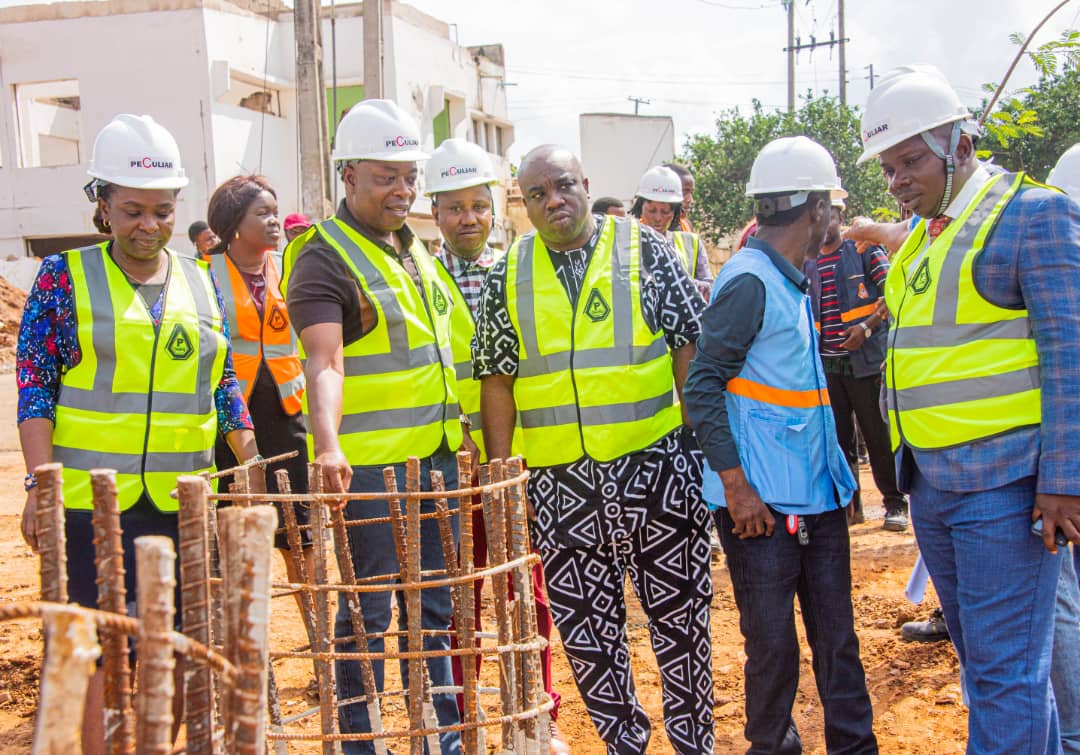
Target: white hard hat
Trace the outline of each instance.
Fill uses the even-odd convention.
[[[1080,203],[1080,143],[1077,143],[1067,150],[1059,159],[1047,178],[1047,183],[1060,188],[1076,201]]]
[[[842,187],[833,158],[823,146],[804,136],[778,138],[765,145],[754,160],[745,194],[750,197],[774,193],[828,191],[833,197],[846,198],[847,193]],[[790,206],[796,206],[802,202],[795,202]]]
[[[479,146],[464,139],[452,138],[444,141],[432,154],[425,171],[427,182],[425,196],[477,186],[497,184],[498,180],[491,160],[487,152]]]
[[[407,162],[427,160],[430,156],[420,149],[421,139],[418,123],[395,103],[389,100],[369,99],[360,102],[351,108],[340,122],[335,133],[335,143],[332,158],[335,162],[350,160],[370,160],[396,162]]]
[[[666,166],[656,166],[648,170],[642,175],[635,195],[651,201],[670,203],[681,203],[683,199],[682,185],[678,174]]]
[[[114,117],[96,136],[87,174],[99,181],[125,187],[143,189],[180,189],[189,183],[181,164],[178,145],[171,133],[148,115],[121,114]]]
[[[948,123],[970,120],[971,115],[940,70],[931,65],[909,65],[899,67],[885,74],[875,88],[870,91],[861,121],[861,133],[864,149],[856,164],[861,164],[909,138]]]

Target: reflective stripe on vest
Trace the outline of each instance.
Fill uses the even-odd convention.
[[[643,449],[681,424],[680,408],[674,399],[671,361],[662,330],[652,331],[641,312],[639,227],[636,220],[607,217],[583,279],[579,299],[573,307],[555,272],[548,250],[535,234],[526,234],[517,241],[507,257],[507,307],[519,340],[520,363],[514,386],[515,401],[523,430],[526,458],[531,466],[549,466],[572,462],[586,455],[603,462]]]
[[[764,403],[780,406],[798,408],[807,408],[830,405],[830,401],[828,391],[824,389],[808,390],[792,390],[779,388],[739,377],[729,379],[726,388],[728,392]]]
[[[926,221],[921,222],[898,252],[886,282],[886,298],[894,320],[889,339],[886,376],[892,446],[895,451],[902,442],[915,449],[936,449],[961,445],[1041,422],[1041,382],[1037,351],[1027,311],[1001,308],[982,298],[972,279],[975,261],[1004,210],[1023,185],[1036,185],[1022,174],[1003,174],[993,177],[970,204],[920,256],[926,237]]]
[[[318,234],[341,256],[375,313],[376,323],[372,330],[342,349],[345,373],[339,441],[343,452],[353,465],[378,465],[404,462],[409,456],[428,457],[445,442],[452,452],[459,448],[462,438],[451,342],[452,295],[438,275],[437,264],[416,238],[410,250],[425,289],[422,294],[397,260],[336,218],[317,224]],[[309,451],[313,452],[313,438],[309,435]],[[306,393],[303,411],[308,412]]]
[[[480,463],[488,461],[483,437],[480,404],[481,382],[473,378],[471,344],[475,331],[475,319],[455,279],[440,261],[436,259],[436,270],[453,297],[453,307],[451,315],[452,345],[458,399],[463,413],[468,416],[471,424],[470,435],[479,450]],[[512,455],[524,455],[520,435],[520,426],[516,426],[514,435]],[[494,250],[495,260],[499,259],[505,252]]]
[[[165,286],[162,319],[157,331],[141,297],[107,252],[109,242],[64,253],[71,277],[81,361],[62,375],[53,438],[53,458],[64,464],[65,507],[88,510],[93,509],[89,470],[99,468],[116,468],[119,510],[130,508],[145,493],[160,511],[176,512],[178,503],[169,496],[178,475],[211,471],[218,426],[213,394],[222,378],[228,345],[222,333],[222,320],[206,264],[167,251],[170,268]]]
[[[672,233],[674,246],[684,267],[687,271],[692,279],[695,277],[697,266],[700,243],[699,237],[696,234],[684,231],[676,231]]]
[[[305,385],[295,337],[291,329],[284,298],[281,294],[277,255],[266,253],[264,264],[265,294],[263,311],[261,316],[244,278],[227,253],[211,255],[211,265],[219,285],[229,325],[235,372],[242,389],[245,400],[249,402],[260,365],[265,362],[277,386],[283,410],[289,415],[294,415],[301,411],[301,398]]]

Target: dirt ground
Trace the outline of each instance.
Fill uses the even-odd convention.
[[[930,608],[911,606],[901,594],[916,555],[912,535],[882,532],[880,500],[873,491],[866,496],[869,521],[852,529],[853,597],[857,627],[875,715],[875,728],[882,752],[922,754],[961,753],[966,739],[966,712],[960,701],[957,661],[949,643],[919,644],[902,642],[897,629],[903,621],[924,617]],[[15,391],[13,374],[0,374],[0,561],[5,575],[0,582],[0,604],[36,598],[38,590],[37,562],[18,534],[23,497],[19,489],[23,471],[15,427]],[[745,752],[742,665],[745,659],[729,579],[722,558],[713,561],[715,592],[712,615],[717,753]],[[27,752],[31,743],[42,642],[38,622],[0,622],[0,752]],[[655,728],[649,753],[671,752],[663,731],[659,679],[649,643],[646,620],[629,590],[628,628],[639,696]],[[570,669],[555,638],[555,682],[563,697],[559,722],[575,753],[586,755],[604,752],[574,687]],[[804,638],[800,685],[794,713],[808,753],[824,753],[822,712],[813,681],[809,650],[800,624],[799,633]],[[304,710],[314,705],[303,693],[312,676],[309,663],[287,659],[274,665],[285,716]],[[275,650],[292,649],[303,643],[303,632],[291,598],[275,601],[272,644]],[[874,488],[867,469],[862,470],[864,487]],[[402,703],[392,699],[387,713],[393,716]],[[285,580],[281,560],[275,559],[277,578]],[[314,746],[294,747],[294,752],[316,752]],[[302,727],[315,732],[316,723],[309,720]],[[488,673],[494,672],[494,664],[485,664]]]

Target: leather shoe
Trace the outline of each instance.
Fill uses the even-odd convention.
[[[902,625],[901,634],[903,638],[910,641],[927,642],[935,642],[951,639],[941,608],[936,608],[932,612],[928,620],[908,622]]]

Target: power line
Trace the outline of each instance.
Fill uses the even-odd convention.
[[[550,77],[588,80],[608,82],[630,82],[675,85],[720,84],[734,86],[750,86],[764,84],[780,84],[783,80],[767,79],[743,79],[736,80],[716,78],[688,78],[670,79],[644,78],[636,76],[618,76],[547,70],[548,71],[514,68],[508,68],[508,73],[515,75]]]

